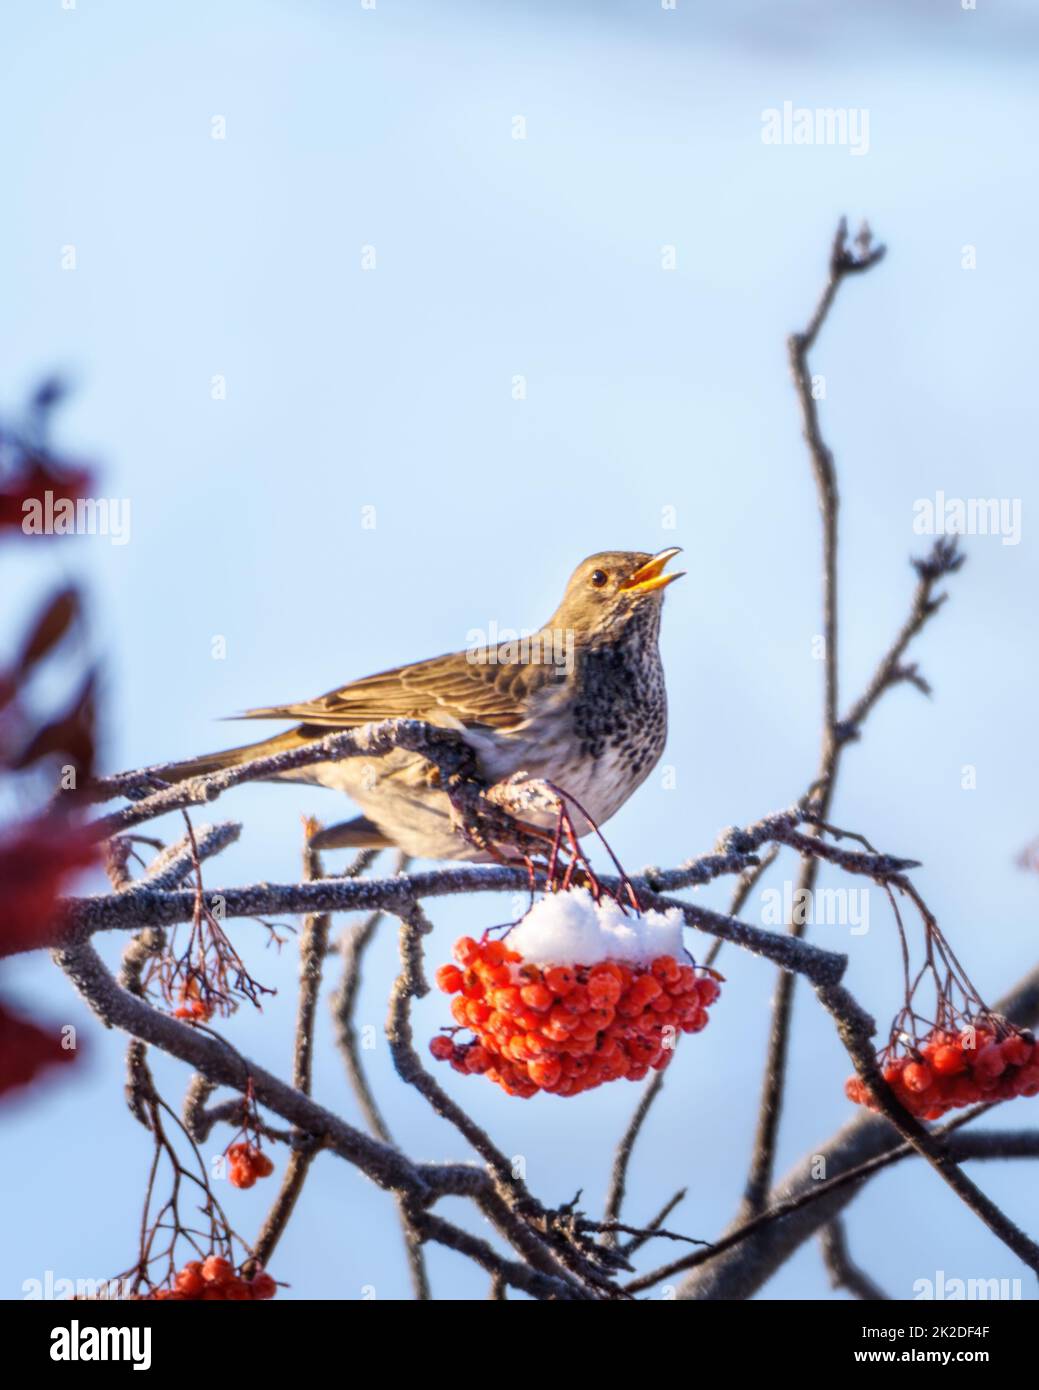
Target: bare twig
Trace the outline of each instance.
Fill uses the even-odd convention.
[[[294,1087],[305,1096],[311,1095],[313,1053],[316,1010],[328,940],[329,919],[327,914],[315,913],[305,917],[300,939],[300,983],[294,1039],[292,1078]],[[322,1144],[309,1135],[297,1133],[277,1194],[269,1210],[254,1247],[254,1265],[262,1267],[267,1265],[294,1211],[314,1158]],[[307,821],[304,826],[303,876],[307,882],[322,878],[320,854],[308,844],[316,825]]]
[[[349,1079],[371,1133],[385,1142],[393,1143],[392,1135],[376,1101],[361,1061],[353,1019],[353,1013],[360,984],[363,956],[384,913],[377,911],[370,914],[363,923],[344,932],[340,946],[342,961],[341,984],[331,1000],[338,1046],[343,1057]],[[412,1227],[405,1203],[398,1202],[411,1281],[416,1298],[424,1301],[432,1297],[421,1243]],[[406,855],[399,853],[395,867],[397,875],[403,873],[409,861]]]
[[[688,1189],[682,1188],[673,1195],[647,1224],[643,1230],[622,1244],[620,1248],[623,1254],[629,1258],[661,1227],[671,1213],[684,1199]]]
[[[604,1210],[604,1223],[608,1226],[603,1242],[613,1245],[617,1244],[615,1233],[626,1190],[627,1171],[633,1148],[649,1110],[662,1089],[665,1072],[657,1071],[644,1089],[628,1127],[617,1148],[612,1169],[610,1185]]]
[[[933,584],[963,563],[952,548],[939,543],[928,560],[915,562],[919,580],[910,615],[866,690],[843,722],[838,719],[838,625],[837,572],[839,496],[833,456],[823,437],[807,359],[844,279],[873,268],[884,257],[884,246],[873,246],[866,226],[856,240],[858,255],[847,246],[847,223],[842,218],[832,245],[827,285],[805,332],[792,334],[788,341],[789,361],[816,483],[823,533],[824,710],[818,773],[813,787],[816,816],[824,820],[829,814],[842,747],[860,733],[861,725],[883,692],[904,678],[921,683],[916,671],[901,666],[905,649],[942,602],[932,598]],[[744,1195],[745,1211],[761,1211],[772,1180],[784,1089],[795,978],[790,973],[777,979],[756,1137]],[[794,898],[798,902],[813,891],[818,875],[819,855],[803,856]],[[789,934],[800,937],[806,924],[795,916],[788,925]]]
[[[838,1217],[827,1223],[820,1235],[820,1244],[824,1263],[830,1275],[831,1288],[844,1289],[860,1300],[867,1301],[885,1301],[887,1297],[876,1283],[853,1261],[847,1246],[846,1232],[842,1220]]]

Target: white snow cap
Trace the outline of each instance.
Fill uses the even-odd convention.
[[[505,938],[508,948],[519,952],[526,961],[541,965],[592,965],[609,960],[647,967],[656,957],[668,955],[682,961],[685,956],[682,939],[683,915],[677,907],[661,912],[651,910],[638,917],[630,908],[626,915],[616,902],[606,897],[597,905],[587,888],[575,888],[567,891],[545,894]]]

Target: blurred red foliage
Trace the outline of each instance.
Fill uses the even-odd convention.
[[[0,827],[0,957],[49,944],[58,897],[76,874],[99,859],[99,847],[91,841],[79,821],[79,792],[92,772],[95,750],[94,671],[81,669],[74,691],[57,711],[42,711],[30,688],[32,677],[54,652],[82,665],[80,636],[81,602],[78,589],[67,585],[52,593],[15,641],[12,658],[0,661],[0,784],[19,793],[10,797],[10,805],[30,808]],[[15,431],[0,426],[0,537],[23,526],[27,503],[79,498],[90,489],[90,471],[63,463],[45,445],[50,414],[65,392],[60,383],[51,380],[40,387],[30,404],[24,429]],[[65,1047],[59,1030],[23,1015],[0,1001],[0,1098],[35,1081],[45,1068],[77,1057],[78,1049]]]

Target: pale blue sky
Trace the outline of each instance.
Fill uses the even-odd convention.
[[[673,864],[799,794],[815,765],[821,670],[810,649],[819,625],[817,510],[785,364],[784,335],[804,323],[819,291],[836,216],[867,217],[891,251],[883,267],[846,288],[812,362],[828,381],[824,417],[842,482],[843,703],[855,696],[904,615],[912,583],[912,501],[936,493],[1022,499],[1022,543],[975,537],[947,608],[916,652],[937,693],[893,692],[845,763],[834,815],[889,849],[923,859],[918,881],[984,992],[996,994],[1035,960],[1039,882],[1013,868],[1014,852],[1039,829],[1035,790],[1035,455],[1036,17],[1027,5],[745,3],[665,12],[653,2],[543,5],[242,3],[185,6],[19,0],[5,10],[0,56],[6,209],[0,241],[0,406],[10,412],[44,371],[67,369],[78,387],[60,422],[64,441],[102,464],[105,492],[132,502],[132,542],[61,542],[50,558],[90,581],[95,642],[105,661],[105,765],[113,769],[195,753],[237,736],[216,718],[246,706],[303,697],[396,662],[462,646],[471,627],[536,625],[551,612],[572,566],[591,550],[683,545],[689,577],[669,593],[663,624],[676,788],[653,776],[607,830],[626,865]],[[110,1274],[130,1262],[148,1148],[121,1101],[121,1040],[102,1036],[44,959],[4,970],[18,996],[83,1027],[92,1048],[80,1074],[4,1115],[3,1164],[19,1194],[0,1248],[0,1296],[49,1269],[76,1278]],[[709,1238],[735,1210],[749,1148],[774,975],[765,965],[725,952],[730,983],[706,1033],[684,1042],[635,1162],[627,1216],[645,1219],[680,1185],[691,1189],[672,1224]],[[875,1183],[849,1216],[855,1256],[897,1297],[932,1275],[1018,1276],[1022,1268],[928,1172],[906,1165]],[[275,1268],[302,1296],[397,1297],[407,1290],[392,1204],[341,1164],[321,1159]],[[445,1083],[526,1167],[541,1198],[597,1203],[638,1090],[619,1084],[574,1101],[520,1103],[451,1073]],[[218,870],[226,883],[297,874],[300,813],[341,816],[331,792],[261,786],[233,793],[214,809],[248,826]],[[807,993],[800,1001],[781,1165],[822,1140],[848,1116],[841,1049]],[[763,145],[761,111],[784,103],[869,110],[870,151]],[[898,951],[879,894],[865,937],[822,926],[816,939],[852,954],[849,983],[883,1021],[895,1008]],[[465,1156],[464,1142],[396,1082],[381,1040],[370,1068],[400,1143],[421,1157]],[[259,955],[256,974],[282,991],[262,1017],[238,1017],[234,1040],[270,1067],[286,1068],[295,963]],[[358,1021],[380,1026],[397,956],[388,925],[372,949]],[[485,899],[435,908],[434,962],[460,932],[501,919],[500,905]],[[770,1284],[768,1296],[830,1297],[817,1252],[807,1249]],[[1032,1220],[1027,1169],[1006,1165],[975,1174],[1022,1222]],[[483,1297],[485,1278],[454,1255],[430,1252],[438,1294]],[[327,1029],[318,1052],[317,1094],[356,1119]],[[23,548],[0,563],[9,612],[44,577]],[[263,1216],[264,1184],[229,1199],[246,1231]],[[437,1028],[445,1005],[433,998],[416,1011],[420,1036]],[[998,1123],[1035,1123],[1021,1100]],[[977,790],[960,790],[963,765],[977,768]],[[677,270],[661,270],[662,246],[676,247]],[[179,1098],[183,1069],[161,1069]]]

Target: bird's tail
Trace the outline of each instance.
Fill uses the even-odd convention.
[[[305,734],[299,729],[293,729],[264,740],[173,764],[165,765],[159,770],[163,781],[176,782],[237,766],[245,762],[293,749],[314,741],[314,733]]]

